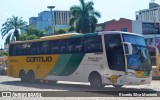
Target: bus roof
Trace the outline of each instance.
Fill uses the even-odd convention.
[[[143,37],[145,36],[135,33],[128,32],[118,31],[104,31],[99,33],[100,34],[122,34],[135,35]]]
[[[98,33],[89,33],[85,34],[79,33],[70,33],[66,34],[62,34],[58,35],[46,36],[42,37],[39,39],[30,40],[22,41],[12,41],[11,44],[24,43],[31,42],[35,42],[49,40],[56,40],[61,39],[72,38],[85,37],[91,36],[98,35]]]
[[[17,41],[11,42],[11,44],[24,43],[31,42],[35,42],[49,40],[56,40],[60,39],[73,38],[84,37],[93,36],[105,34],[126,34],[135,35],[143,37],[144,36],[134,33],[127,32],[117,31],[102,31],[104,32],[94,33],[89,33],[85,34],[79,33],[70,33],[57,35],[47,36],[42,37],[39,39],[31,40],[21,41]]]

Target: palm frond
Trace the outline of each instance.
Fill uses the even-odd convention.
[[[27,25],[27,22],[23,21],[21,16],[20,18],[17,16],[12,16],[11,18],[7,18],[6,22],[3,24],[2,25],[1,32],[2,38],[6,36],[8,36],[6,38],[6,42],[7,42],[15,37],[16,37],[17,40],[19,36],[20,31],[19,33],[19,31]]]
[[[10,43],[10,41],[12,34],[10,32],[6,38],[5,43],[8,44]]]

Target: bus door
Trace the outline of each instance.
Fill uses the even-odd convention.
[[[111,82],[115,84],[117,83],[118,84],[122,84],[123,86],[124,82],[125,69],[125,65],[124,54],[122,45],[121,40],[120,34],[105,34],[104,37],[105,44],[106,54],[108,65],[111,73],[110,77],[112,77],[112,76],[116,77],[116,81],[115,79],[112,81]],[[121,77],[120,80],[117,78]]]

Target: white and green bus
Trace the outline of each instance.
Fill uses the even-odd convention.
[[[144,37],[140,35],[133,33],[122,32],[114,31],[107,31],[109,32],[92,33],[82,34],[78,33],[74,33],[61,35],[47,36],[40,39],[27,41],[22,41],[14,42],[9,45],[8,68],[8,73],[7,71],[8,76],[13,77],[19,77],[22,81],[27,82],[34,82],[35,80],[58,81],[86,82],[90,82],[91,86],[96,87],[103,87],[106,85],[112,85],[116,87],[120,87],[124,85],[133,85],[148,84],[151,82],[152,78],[150,57]]]

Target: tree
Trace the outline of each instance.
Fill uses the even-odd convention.
[[[75,31],[75,27],[73,26],[71,26],[68,30],[68,32],[72,32]]]
[[[26,29],[25,32],[20,35],[20,38],[22,41],[27,40],[39,39],[40,37],[44,36],[44,32],[46,31],[42,31],[35,28],[30,28],[30,27]]]
[[[58,34],[63,34],[69,32],[65,29],[59,29],[58,32]]]
[[[4,56],[8,56],[8,52],[2,51],[2,53],[0,55]]]
[[[72,26],[74,26],[75,23],[76,25],[76,30],[79,34],[79,32],[84,33],[95,32],[97,22],[99,21],[96,19],[101,17],[101,16],[99,12],[95,10],[93,6],[95,4],[91,1],[87,2],[84,2],[84,0],[79,0],[80,2],[80,6],[78,6],[76,5],[71,7],[70,10],[72,14],[73,17],[70,20],[69,24]]]
[[[7,21],[2,25],[1,34],[3,39],[5,35],[6,37],[7,35],[6,39],[6,43],[8,43],[12,40],[16,40],[16,41],[20,40],[20,30],[24,29],[26,27],[27,23],[28,22],[23,21],[21,16],[20,18],[19,18],[15,16],[12,16],[12,18],[8,18]]]

